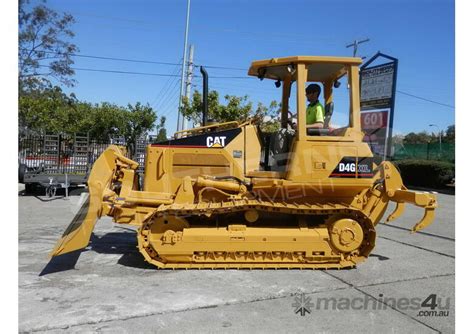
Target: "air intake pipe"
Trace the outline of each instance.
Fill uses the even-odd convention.
[[[204,67],[200,65],[200,71],[202,75],[203,79],[203,97],[202,108],[203,112],[202,119],[202,126],[206,126],[207,122],[208,108],[208,74]]]

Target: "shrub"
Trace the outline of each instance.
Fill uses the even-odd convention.
[[[430,187],[442,187],[450,182],[454,178],[455,172],[455,165],[449,162],[426,160],[401,160],[395,162],[399,169],[404,182],[406,185]]]

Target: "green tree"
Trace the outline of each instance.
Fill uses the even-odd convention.
[[[243,121],[248,119],[251,114],[252,110],[252,103],[248,101],[248,96],[239,97],[230,95],[225,95],[224,98],[228,105],[220,105],[214,117],[221,122],[236,121]]]
[[[208,119],[213,119],[214,121],[221,122],[235,121],[247,119],[250,114],[252,108],[252,104],[246,100],[248,100],[248,96],[240,97],[227,95],[224,97],[227,103],[226,105],[221,105],[219,102],[219,95],[217,91],[210,91],[208,95]],[[194,90],[192,101],[190,101],[185,98],[183,100],[183,113],[187,118],[197,124],[202,122],[202,96],[200,92]]]
[[[183,97],[183,103],[182,110],[185,117],[190,120],[195,124],[202,124],[202,96],[199,91],[195,90],[191,100],[189,100],[185,97]],[[218,110],[224,107],[219,104],[219,96],[217,91],[210,91],[208,95],[208,112],[207,119],[213,119],[217,121],[223,121],[218,118],[218,114],[223,114]]]
[[[451,125],[447,127],[446,133],[444,139],[446,142],[453,143],[455,142],[455,125]]]
[[[270,105],[268,107],[264,106],[261,102],[259,102],[255,111],[255,116],[258,120],[260,127],[263,132],[269,132],[269,133],[277,131],[280,127],[280,118],[279,118],[281,111],[281,105],[275,101],[271,101]]]
[[[137,140],[147,132],[153,129],[157,117],[154,111],[148,104],[144,106],[137,102],[135,105],[128,104],[125,114],[125,119],[124,136],[129,150],[133,156],[136,148],[135,144]]]
[[[20,132],[27,131],[52,133],[69,132],[74,132],[78,131],[78,127],[79,121],[82,117],[78,111],[74,109],[77,100],[74,94],[67,95],[58,87],[53,87],[38,91],[33,91],[25,95],[19,96],[19,120]]]
[[[396,145],[400,145],[403,144],[405,136],[401,134],[396,134],[392,136],[392,144]]]
[[[265,116],[269,116],[271,120],[267,126],[274,127],[277,122],[277,117],[280,111],[279,107],[276,101],[272,101],[269,107],[266,107],[262,104],[260,102],[255,110],[252,109],[252,103],[248,100],[248,96],[239,97],[230,95],[224,96],[226,104],[219,104],[219,95],[217,91],[210,91],[208,95],[208,119],[212,119],[217,122],[244,121],[252,117],[257,117],[262,123]],[[194,91],[192,99],[190,100],[183,98],[183,115],[196,124],[202,123],[202,94],[198,91]]]
[[[156,131],[157,135],[156,140],[158,142],[166,141],[167,139],[167,134],[165,126],[166,118],[165,116],[162,116],[159,123],[156,127]]]
[[[135,142],[140,136],[153,129],[156,115],[152,108],[138,103],[124,107],[105,102],[94,104],[78,101],[74,94],[66,95],[59,86],[41,90],[32,91],[19,97],[19,118],[20,128],[31,133],[49,133],[88,134],[90,139],[94,139],[102,142],[107,143],[111,137],[121,136],[125,138],[128,146],[133,152]],[[166,137],[166,131],[163,126],[166,119],[163,116],[159,128],[162,136]]]
[[[417,133],[411,132],[406,135],[404,139],[404,144],[423,144],[430,143],[432,140],[432,136],[431,136],[425,131]]]
[[[69,41],[75,35],[70,26],[74,23],[74,17],[66,13],[60,14],[42,4],[36,6],[32,8],[29,7],[29,0],[19,0],[19,33],[18,37],[19,47],[18,51],[19,63],[18,73],[19,79],[19,90],[20,94],[33,89],[41,89],[45,87],[51,87],[51,83],[50,79],[54,79],[67,86],[72,86],[76,82],[70,77],[75,73],[71,66],[74,62],[70,54],[79,51],[76,45]]]
[[[126,123],[127,121],[125,108],[116,105],[111,103],[103,102],[102,103],[93,105],[86,103],[82,103],[77,107],[84,112],[83,114],[85,118],[83,121],[83,126],[81,130],[82,133],[88,133],[90,138],[106,143],[111,137],[120,136],[124,136]]]

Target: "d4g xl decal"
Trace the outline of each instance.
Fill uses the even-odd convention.
[[[363,157],[359,158],[355,157],[343,157],[337,165],[330,175],[330,177],[339,178],[373,178],[373,158],[369,157]]]

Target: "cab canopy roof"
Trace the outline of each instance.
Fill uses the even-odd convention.
[[[339,78],[346,73],[346,66],[354,65],[359,66],[362,62],[361,58],[345,57],[308,56],[291,56],[293,57],[274,58],[252,62],[248,72],[249,75],[258,77],[262,79],[265,78],[276,80],[282,80],[290,74],[292,80],[296,80],[296,74],[295,72],[297,64],[308,64],[308,77],[307,81],[316,82],[323,82]]]

